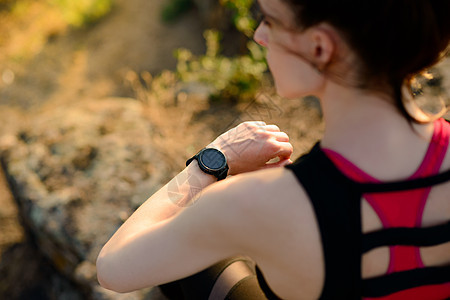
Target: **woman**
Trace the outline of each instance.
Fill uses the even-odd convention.
[[[375,1],[259,0],[264,19],[255,33],[255,40],[267,49],[267,59],[278,93],[287,99],[313,94],[320,99],[326,126],[323,140],[307,155],[290,165],[291,148],[288,137],[275,126],[256,122],[243,124],[219,137],[206,148],[220,149],[221,153],[209,150],[188,161],[188,166],[165,187],[151,197],[131,216],[102,249],[97,264],[99,281],[106,288],[124,292],[165,283],[192,275],[220,261],[236,255],[247,255],[257,263],[258,278],[266,297],[288,299],[358,299],[364,298],[389,299],[445,299],[450,297],[450,171],[449,124],[441,119],[434,119],[416,109],[408,99],[408,86],[414,75],[437,62],[448,48],[450,36],[450,2],[446,0],[379,0]],[[179,187],[176,194],[170,192],[174,184]],[[278,163],[267,163],[274,158],[279,158]],[[221,180],[227,173],[233,177]],[[229,165],[224,164],[222,152]],[[218,172],[207,170],[208,165]]]

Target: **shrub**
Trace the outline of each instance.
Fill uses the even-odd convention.
[[[13,5],[16,0],[0,0],[0,10],[7,9],[8,9]]]
[[[94,22],[109,13],[111,9],[113,4],[113,0],[46,0],[51,4],[57,6],[61,11],[63,17],[67,23],[75,27],[81,27]]]
[[[176,73],[182,82],[199,82],[207,85],[213,89],[209,97],[213,100],[221,100],[234,102],[245,101],[253,99],[258,90],[265,71],[267,70],[267,66],[264,60],[264,55],[263,51],[258,45],[251,41],[248,43],[249,55],[245,55],[232,58],[226,57],[220,54],[220,36],[219,32],[212,30],[207,30],[204,35],[206,41],[207,49],[205,56],[196,57],[188,49],[179,49],[176,54],[178,61]]]
[[[236,28],[243,33],[248,37],[252,37],[254,30],[258,24],[256,20],[252,16],[251,10],[255,0],[221,0],[221,4],[235,11],[233,22]]]
[[[164,22],[172,22],[175,20],[185,12],[192,8],[193,4],[192,0],[170,0],[163,8],[161,12],[161,17]]]

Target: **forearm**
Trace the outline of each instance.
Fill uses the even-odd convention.
[[[147,200],[119,229],[101,250],[97,264],[98,276],[102,285],[108,288],[119,291],[125,291],[154,282],[163,282],[170,278],[177,278],[186,272],[188,268],[180,268],[172,270],[165,270],[161,263],[165,264],[172,259],[180,260],[187,250],[197,254],[199,249],[204,250],[201,243],[190,244],[190,239],[184,240],[185,236],[194,235],[192,231],[170,230],[170,225],[176,224],[176,216],[183,216],[180,212],[185,208],[192,205],[206,187],[217,181],[215,176],[206,174],[200,169],[197,160],[193,160],[187,167],[162,188]],[[248,122],[239,125],[220,136],[208,147],[213,147],[222,151],[227,159],[229,170],[228,174],[234,175],[266,168],[280,167],[290,162],[289,158],[292,153],[292,146],[287,135],[279,131],[278,127],[258,122]],[[280,162],[271,164],[266,163],[275,157],[279,157]],[[135,283],[137,273],[143,275],[139,284]],[[162,274],[148,273],[148,269],[156,270]],[[198,225],[197,219],[188,220],[191,222]],[[129,271],[123,273],[124,268]]]
[[[118,240],[137,234],[140,230],[144,230],[156,224],[173,216],[192,204],[204,188],[217,181],[215,177],[207,174],[201,171],[196,160],[195,160],[169,182],[154,194],[141,205],[120,228],[114,235],[108,243],[109,244],[116,242]]]
[[[121,227],[104,247],[102,254],[109,252],[113,249],[117,249],[126,244],[128,240],[157,224],[172,217],[193,203],[204,188],[217,181],[216,177],[206,174],[200,169],[197,160],[193,160],[187,167],[162,188],[148,199]],[[291,162],[289,158],[292,153],[292,146],[287,135],[279,130],[276,125],[267,125],[261,122],[247,122],[241,124],[218,137],[210,146],[223,151],[228,162],[229,174],[233,175],[269,167],[279,167]],[[281,160],[277,163],[267,165],[266,162],[278,156]]]
[[[148,225],[160,222],[174,215],[192,204],[198,196],[200,196],[202,190],[211,184],[217,181],[215,177],[207,174],[201,171],[196,160],[193,160],[189,165],[156,193],[147,200],[136,212],[132,217],[141,219],[138,221],[148,223]]]

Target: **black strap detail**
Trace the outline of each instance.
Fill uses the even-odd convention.
[[[323,289],[320,299],[360,299],[361,291],[361,235],[360,205],[361,194],[354,187],[354,183],[342,175],[329,160],[325,159],[317,143],[309,154],[298,159],[295,164],[286,167],[292,170],[307,193],[314,209],[320,231],[325,262],[325,280]]]
[[[365,184],[359,183],[359,189],[364,193],[374,193],[389,192],[409,190],[424,188],[443,183],[450,180],[450,169],[448,171],[432,176],[404,181],[393,182],[372,184]]]
[[[450,266],[444,267],[430,267],[400,272],[369,279],[364,279],[362,282],[364,297],[379,297],[388,295],[400,291],[408,289],[427,285],[440,284],[450,282]]]
[[[314,153],[315,158],[321,161],[324,168],[323,171],[327,172],[332,180],[336,180],[344,184],[349,186],[349,188],[357,190],[360,194],[371,193],[379,193],[411,190],[429,187],[450,181],[450,169],[444,172],[436,175],[421,178],[380,183],[360,183],[351,179],[341,172],[321,149],[320,147],[320,143],[316,143],[316,144],[308,155]],[[296,163],[302,160],[305,156],[298,158]]]
[[[362,252],[365,253],[375,248],[382,246],[402,245],[415,246],[432,246],[450,242],[450,222],[446,223],[447,224],[424,228],[391,228],[369,233],[363,235],[363,241]]]
[[[421,188],[438,184],[450,180],[450,171],[438,175],[416,180],[394,182],[378,184],[362,184],[354,181],[343,174],[333,163],[320,148],[318,142],[309,153],[301,157],[293,164],[285,167],[292,170],[308,195],[314,208],[320,231],[325,262],[325,282],[320,299],[361,299],[361,295],[367,296],[382,295],[420,285],[424,285],[449,281],[450,272],[448,268],[443,271],[439,268],[427,268],[412,271],[411,275],[395,274],[365,281],[361,280],[361,258],[363,243],[366,249],[371,249],[372,245],[365,245],[361,228],[361,220],[360,209],[362,194],[372,192],[388,192]],[[386,239],[385,234],[380,234],[382,239]],[[414,239],[414,243],[422,243]],[[375,243],[380,244],[376,237]],[[362,281],[366,292],[362,291],[363,287]],[[388,232],[387,239],[391,238]],[[410,243],[406,239],[405,243]]]

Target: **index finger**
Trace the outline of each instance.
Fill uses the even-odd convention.
[[[267,130],[265,131],[275,132],[279,132],[281,131],[279,127],[276,125],[273,124],[269,125],[263,126],[263,129]]]
[[[291,156],[293,152],[293,145],[288,142],[277,142],[277,143],[279,146],[279,150],[275,153],[274,157],[279,157],[281,161],[282,160],[290,159]]]

